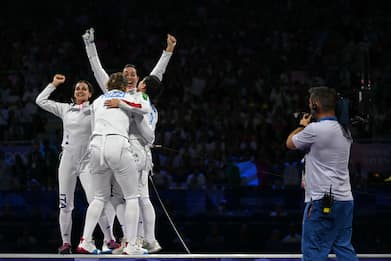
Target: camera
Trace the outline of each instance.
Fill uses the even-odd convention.
[[[295,119],[300,120],[304,117],[305,113],[306,114],[310,115],[312,113],[306,112],[294,112],[293,115]],[[314,122],[315,120],[313,116],[310,121],[310,122]]]
[[[307,112],[294,112],[293,115],[295,119],[302,119],[303,117]]]

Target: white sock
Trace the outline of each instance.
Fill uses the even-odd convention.
[[[106,242],[110,242],[111,238],[111,234],[110,231],[112,230],[111,225],[109,222],[109,220],[105,212],[105,208],[104,208],[100,217],[98,221],[100,228],[104,235],[104,241]]]
[[[64,208],[60,208],[59,221],[61,235],[63,243],[71,243],[71,239],[72,221],[72,210],[71,210]]]
[[[156,218],[155,211],[149,197],[144,197],[139,199],[140,211],[140,216],[142,220],[145,241],[149,242],[153,242],[156,238],[155,237],[155,224]]]
[[[138,198],[133,198],[131,199],[127,199],[126,201],[125,216],[126,223],[125,223],[127,235],[127,240],[130,245],[134,245],[136,243],[137,229],[139,217],[139,209]]]
[[[143,222],[141,216],[141,206],[140,208],[140,214],[137,230],[137,237],[140,238],[144,238],[144,227]]]
[[[87,210],[85,221],[85,224],[83,234],[83,238],[88,241],[92,241],[92,235],[103,210],[105,202],[101,200],[94,199],[89,206]]]
[[[119,224],[120,224],[123,235],[123,239],[124,237],[127,241],[127,229],[125,219],[126,221],[125,213],[126,209],[126,205],[125,203],[121,203],[116,206],[116,214]]]
[[[106,216],[110,226],[109,235],[109,239],[112,240],[116,241],[116,239],[114,235],[113,227],[114,227],[115,214],[115,210],[111,202],[106,202],[104,209],[105,210],[103,210]]]

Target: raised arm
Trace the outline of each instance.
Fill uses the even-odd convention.
[[[107,93],[106,84],[109,80],[109,76],[103,68],[99,59],[97,52],[96,46],[94,42],[94,29],[90,27],[82,36],[85,46],[87,55],[92,69],[96,80],[103,93]]]
[[[169,34],[167,36],[167,45],[166,50],[164,50],[159,60],[151,72],[150,75],[154,75],[158,77],[161,82],[166,69],[166,68],[174,50],[177,41],[176,41],[175,37]]]
[[[48,84],[46,88],[37,96],[36,100],[36,104],[46,111],[50,112],[59,117],[62,118],[63,112],[69,105],[65,103],[61,103],[50,100],[49,99],[50,94],[60,85],[65,82],[65,76],[60,74],[56,74],[54,77],[52,82]]]

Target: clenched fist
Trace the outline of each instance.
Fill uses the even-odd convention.
[[[174,49],[177,42],[176,38],[172,35],[171,34],[167,34],[167,46],[166,51],[169,52],[173,52]]]
[[[53,78],[52,84],[56,87],[57,87],[65,82],[65,75],[59,74],[55,74],[55,76]]]

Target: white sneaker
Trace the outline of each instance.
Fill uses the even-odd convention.
[[[149,253],[154,253],[159,252],[162,248],[157,240],[151,241],[153,242],[148,242],[144,240],[142,246],[142,248],[146,249],[148,252]]]
[[[128,255],[144,255],[148,254],[148,251],[146,249],[139,247],[134,244],[135,245],[131,245],[127,243],[126,242],[126,246],[123,250],[123,254]]]
[[[80,242],[76,250],[78,253],[89,254],[100,254],[101,251],[98,249],[97,249],[93,240],[89,241],[88,241],[83,238],[81,238]]]

